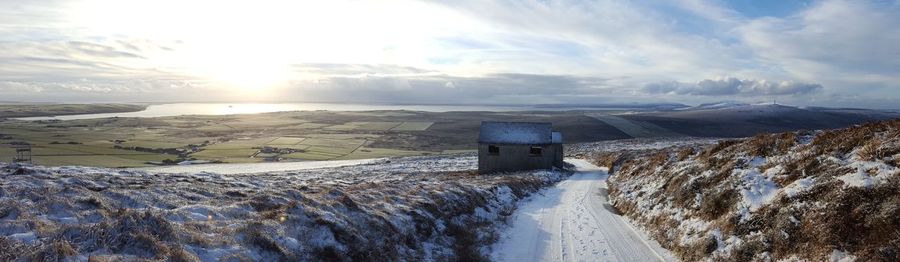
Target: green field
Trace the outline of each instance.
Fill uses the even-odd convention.
[[[207,149],[190,155],[199,159],[212,160],[219,160],[225,158],[249,158],[259,151],[255,149]]]
[[[349,154],[340,157],[337,159],[360,159],[375,158],[382,157],[387,155],[392,156],[412,156],[423,155],[440,154],[437,152],[415,151],[399,150],[392,149],[373,148],[361,148]]]
[[[194,115],[148,118],[114,118],[71,120],[29,121],[0,119],[0,143],[25,142],[32,144],[35,165],[82,165],[112,167],[142,166],[191,160],[204,160],[229,163],[243,163],[269,161],[300,161],[350,159],[459,153],[470,152],[476,148],[478,126],[484,120],[525,121],[552,121],[566,133],[569,142],[590,141],[623,137],[608,134],[616,129],[582,113],[548,112],[542,114],[503,112],[450,112],[384,111],[355,112],[313,111],[297,111],[259,114],[203,116]],[[10,161],[15,153],[9,149],[0,146],[0,161]]]
[[[306,118],[304,113],[286,112],[266,114],[217,116],[186,116],[151,118],[119,118],[60,121],[20,121],[10,120],[0,121],[0,135],[8,140],[0,142],[24,141],[33,144],[34,163],[44,165],[80,165],[114,167],[146,166],[164,161],[203,160],[237,163],[258,162],[275,159],[286,161],[326,160],[433,154],[437,152],[380,148],[365,146],[390,133],[421,131],[428,129],[433,123],[428,121],[360,121],[351,119],[360,117],[367,118],[368,114],[358,112],[343,114],[333,118]],[[10,148],[0,147],[0,161],[10,161],[15,153]],[[348,118],[346,122],[336,122],[340,118]],[[273,152],[261,153],[264,148]]]
[[[402,124],[395,127],[390,130],[395,131],[424,131],[428,129],[432,124],[433,126],[433,122],[403,122]]]
[[[274,140],[267,143],[267,145],[277,146],[280,145],[296,145],[301,142],[305,140],[307,138],[301,137],[279,137]]]
[[[389,149],[367,146],[387,134],[425,131],[435,123],[430,121],[364,121],[354,120],[339,122],[334,121],[343,117],[354,119],[370,116],[387,117],[397,117],[386,113],[372,114],[361,112],[343,113],[335,117],[324,118],[308,117],[309,113],[286,112],[267,114],[220,116],[186,116],[151,118],[119,118],[60,121],[15,121],[9,120],[0,122],[0,133],[11,141],[25,141],[33,145],[34,163],[44,165],[80,165],[114,167],[145,166],[165,160],[180,161],[193,159],[235,163],[260,162],[266,159],[280,159],[286,161],[349,159],[435,154],[441,151]],[[15,153],[11,149],[0,147],[0,161],[10,161]],[[260,152],[267,147],[271,152]]]
[[[205,149],[249,149],[255,147],[259,147],[277,139],[277,137],[263,137],[261,138],[240,138],[228,141],[212,144],[205,147]]]
[[[150,157],[142,159],[126,158],[118,156],[108,156],[86,155],[80,156],[35,156],[33,160],[37,164],[53,166],[73,165],[86,166],[113,167],[137,167],[146,166],[148,161],[161,161],[166,158],[164,156],[152,155],[156,157]]]
[[[339,154],[333,154],[318,152],[297,152],[299,153],[294,153],[283,155],[281,156],[288,159],[299,160],[332,160],[343,156]]]

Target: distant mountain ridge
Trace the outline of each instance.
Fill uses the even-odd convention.
[[[534,106],[537,108],[586,108],[607,109],[611,108],[634,109],[668,110],[674,110],[688,108],[691,106],[679,103],[592,103],[574,104],[570,103],[568,104],[538,104]]]
[[[743,106],[748,105],[750,104],[732,101],[721,101],[723,102],[707,103],[701,104],[696,106],[684,108],[683,110],[693,110],[714,109],[728,108],[730,107]]]
[[[784,132],[805,129],[823,129],[840,128],[868,122],[885,120],[900,117],[900,113],[880,110],[814,107],[800,107],[771,103],[750,104],[735,102],[720,102],[704,104],[688,108],[676,110],[617,115],[639,126],[653,126],[688,136],[707,137],[742,137],[751,136],[762,133]]]

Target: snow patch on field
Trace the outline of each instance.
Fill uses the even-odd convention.
[[[830,262],[851,262],[856,261],[857,257],[853,255],[847,253],[847,252],[835,249],[836,250],[833,250],[828,260]]]
[[[858,159],[852,159],[848,165],[856,171],[843,175],[836,178],[843,181],[846,187],[856,187],[869,188],[887,182],[887,178],[900,174],[900,169],[886,164],[882,162],[863,161]]]
[[[761,207],[771,202],[771,201],[779,190],[778,186],[772,181],[758,172],[758,170],[744,170],[740,169],[734,171],[734,174],[742,177],[741,200],[742,206],[740,207],[747,208],[752,212],[757,210]]]
[[[784,188],[783,192],[787,197],[791,198],[810,189],[815,183],[816,179],[812,177],[807,177],[800,179],[796,180],[786,187]]]

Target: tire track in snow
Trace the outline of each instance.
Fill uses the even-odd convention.
[[[606,171],[583,160],[566,160],[575,165],[578,172],[566,180],[524,201],[511,219],[511,224],[501,235],[499,242],[492,247],[493,252],[491,256],[493,260],[518,262],[525,261],[666,261],[675,260],[654,242],[632,228],[625,220],[603,206],[608,204],[606,196]]]

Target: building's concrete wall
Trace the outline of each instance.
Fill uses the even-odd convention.
[[[557,159],[561,152],[561,146],[557,148],[552,145],[533,145],[543,147],[541,156],[531,156],[530,151],[531,145],[517,145],[493,144],[499,147],[500,151],[499,155],[492,155],[488,154],[488,148],[490,144],[479,144],[478,155],[479,172],[484,173],[503,171],[513,171],[543,169],[551,169],[556,163]]]
[[[552,148],[552,149],[554,157],[553,166],[561,168],[563,167],[563,161],[564,153],[563,149],[562,144],[553,144],[549,147]]]

